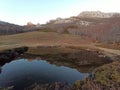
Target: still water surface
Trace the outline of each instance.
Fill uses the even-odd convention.
[[[26,59],[18,59],[20,60],[16,60],[9,62],[11,63],[6,63],[6,64],[2,66],[0,76],[0,87],[4,87],[13,86],[19,88],[26,87],[35,83],[40,83],[40,84],[56,82],[62,82],[73,83],[77,80],[81,80],[89,75],[87,74],[89,73],[82,73],[78,71],[75,69],[63,66],[58,66],[51,64],[50,64],[47,62],[43,60],[35,60],[29,61]]]

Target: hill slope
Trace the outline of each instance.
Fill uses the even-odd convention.
[[[119,43],[120,41],[120,14],[118,13],[110,13],[94,12],[84,12],[80,14],[80,15],[64,19],[60,18],[57,18],[59,19],[49,21],[48,23],[42,26],[43,29],[47,29],[49,31],[57,31],[59,33],[67,33],[75,35],[79,35],[81,36],[88,37],[93,40],[100,42],[115,43]]]
[[[34,26],[21,26],[9,23],[1,21],[0,22],[0,35],[16,34],[19,33],[27,32],[31,31],[36,30],[36,27]]]

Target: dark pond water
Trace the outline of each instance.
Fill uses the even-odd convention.
[[[9,62],[11,63],[6,63],[6,64],[2,66],[0,76],[0,87],[4,87],[13,86],[20,89],[33,84],[35,83],[39,83],[43,84],[45,83],[60,82],[64,82],[73,83],[77,80],[81,80],[89,75],[87,74],[89,73],[82,73],[78,71],[75,69],[63,66],[58,66],[51,64],[48,63],[48,62],[41,60],[35,60],[29,61],[26,59],[18,59],[20,60],[16,60]]]

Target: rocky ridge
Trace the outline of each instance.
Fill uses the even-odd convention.
[[[119,43],[120,41],[120,13],[105,13],[98,11],[86,11],[88,12],[83,12],[78,15],[79,16],[74,16],[69,18],[61,19],[63,18],[58,18],[54,20],[51,20],[46,24],[42,26],[41,25],[41,30],[53,31],[53,30],[58,32],[59,33],[67,33],[75,35],[79,35],[81,36],[88,37],[92,40],[99,42],[115,43]]]
[[[107,18],[116,17],[120,17],[120,13],[105,13],[98,11],[85,11],[81,13],[77,16],[83,18]]]

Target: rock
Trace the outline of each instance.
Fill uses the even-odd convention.
[[[55,83],[43,84],[34,84],[26,88],[25,90],[71,90],[72,89],[72,85],[68,84],[69,83],[56,82]]]
[[[14,59],[18,57],[19,55],[24,54],[24,51],[25,53],[28,49],[28,47],[23,47],[19,48],[15,48],[11,50],[7,50],[0,53],[0,64],[1,66],[5,64],[7,62],[9,62]]]
[[[33,26],[35,25],[31,22],[27,22],[27,26]]]
[[[81,13],[77,16],[83,18],[107,18],[116,17],[120,17],[120,13],[105,13],[98,11],[85,11]]]

